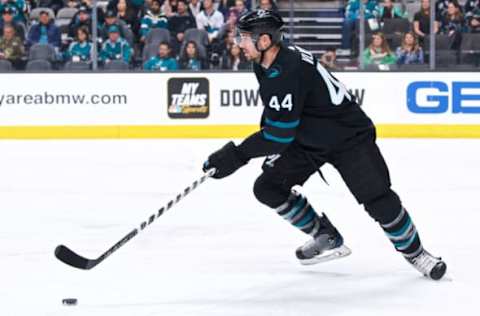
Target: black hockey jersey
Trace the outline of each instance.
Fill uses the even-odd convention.
[[[341,147],[363,132],[374,128],[372,122],[361,109],[355,99],[339,81],[328,71],[323,67],[311,53],[298,47],[288,47],[282,46],[271,66],[267,69],[257,64],[254,65],[254,71],[259,83],[259,92],[264,105],[264,110],[261,121],[261,130],[247,138],[239,147],[240,151],[248,158],[257,157],[280,153],[292,143],[296,142],[309,150],[318,150],[327,151]]]

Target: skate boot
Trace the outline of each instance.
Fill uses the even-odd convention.
[[[310,265],[318,263],[325,262],[351,255],[351,250],[343,244],[343,238],[341,235],[328,219],[324,213],[320,218],[321,223],[321,227],[317,236],[296,250],[296,255],[302,265]]]
[[[416,269],[425,276],[429,278],[434,280],[438,280],[442,278],[446,271],[447,267],[445,262],[441,258],[432,256],[430,253],[423,249],[417,256],[410,258],[406,258],[407,261],[412,264],[415,269]]]

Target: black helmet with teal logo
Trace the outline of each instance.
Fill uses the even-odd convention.
[[[255,41],[257,40],[259,36],[265,34],[269,35],[271,39],[273,44],[277,44],[281,42],[282,38],[282,31],[284,24],[282,17],[276,12],[271,10],[258,10],[249,12],[241,16],[237,22],[237,29],[239,33],[251,33]]]

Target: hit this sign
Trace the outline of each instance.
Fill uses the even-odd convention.
[[[168,115],[172,118],[207,118],[209,115],[209,81],[205,78],[171,78],[168,82]]]

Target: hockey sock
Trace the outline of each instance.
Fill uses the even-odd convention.
[[[309,203],[306,198],[301,195],[291,194],[287,201],[287,202],[276,208],[276,212],[281,216],[287,221],[297,228],[305,233],[310,235],[315,238],[321,230],[323,228],[320,216],[318,215]]]
[[[407,211],[402,207],[400,212],[398,216],[392,221],[388,223],[381,225],[387,236],[393,244],[397,251],[401,252],[406,258],[414,257],[420,253],[423,249],[418,233]]]

